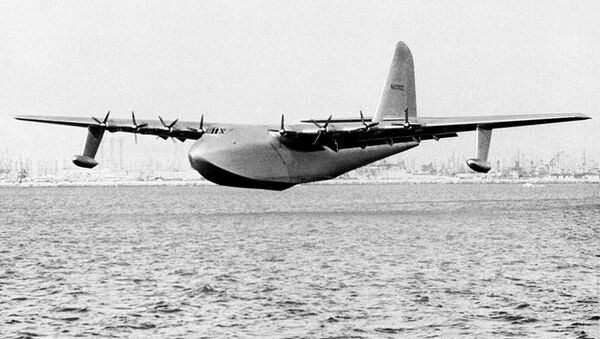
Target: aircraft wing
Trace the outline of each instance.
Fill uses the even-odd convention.
[[[99,163],[94,159],[97,152],[105,131],[112,132],[122,132],[135,133],[137,139],[137,134],[144,134],[155,135],[163,139],[174,138],[183,142],[187,139],[192,139],[196,140],[202,137],[207,131],[211,133],[218,133],[223,130],[216,128],[205,130],[203,126],[203,116],[198,124],[191,122],[181,122],[177,120],[166,122],[159,116],[159,120],[136,120],[134,113],[132,112],[131,120],[123,119],[109,119],[110,111],[106,114],[103,120],[93,117],[89,118],[75,117],[45,116],[35,116],[25,115],[14,117],[19,120],[54,124],[88,128],[88,134],[82,155],[76,155],[73,159],[73,163],[79,167],[90,168],[94,167]]]
[[[514,127],[562,122],[591,119],[582,113],[553,113],[551,114],[508,115],[490,116],[481,116],[451,117],[437,118],[433,117],[429,118],[426,117],[418,118],[418,122],[422,122],[424,128],[431,131],[439,130],[448,131],[460,132],[476,130],[478,126],[481,128],[490,129]]]
[[[92,118],[70,117],[46,116],[23,115],[15,116],[15,119],[25,121],[37,122],[53,124],[72,126],[79,127],[86,127],[98,124]]]
[[[345,148],[358,147],[364,148],[371,145],[390,144],[401,142],[414,141],[418,142],[422,140],[456,137],[458,132],[474,131],[480,129],[489,130],[493,129],[591,119],[587,116],[579,113],[555,113],[551,114],[519,115],[489,116],[437,117],[412,117],[410,121],[407,114],[404,119],[388,119],[381,123],[375,123],[368,119],[346,119],[334,120],[330,118],[326,120],[306,120],[302,122],[314,124],[316,128],[307,128],[286,130],[283,124],[279,131],[282,141],[300,148],[306,148],[326,146],[335,151]]]
[[[199,123],[174,120],[175,121],[165,121],[159,117],[159,120],[136,120],[135,116],[132,111],[132,119],[109,119],[109,112],[103,120],[92,117],[88,118],[82,117],[46,116],[21,115],[14,118],[18,120],[45,123],[104,130],[111,132],[124,132],[142,134],[155,135],[164,139],[172,137],[182,141],[189,139],[198,140],[205,132],[203,125],[203,118]]]

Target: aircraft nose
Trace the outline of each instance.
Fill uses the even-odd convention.
[[[190,164],[194,169],[198,170],[203,162],[205,161],[204,156],[205,151],[201,141],[200,140],[193,144],[188,153],[188,157],[190,162]]]

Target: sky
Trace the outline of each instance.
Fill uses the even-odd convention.
[[[582,112],[594,118],[589,121],[493,131],[490,160],[517,153],[549,158],[559,150],[576,156],[585,148],[588,159],[600,159],[600,1],[215,1],[1,1],[0,6],[0,158],[18,155],[40,159],[69,159],[83,150],[86,129],[14,121],[13,116],[22,114],[102,117],[110,109],[114,118],[128,118],[132,109],[138,117],[155,119],[159,114],[168,119],[198,120],[203,113],[207,122],[277,124],[282,113],[290,124],[302,119],[358,116],[359,109],[370,116],[376,106],[396,42],[402,39],[411,49],[415,64],[418,116],[459,116],[569,112]],[[443,157],[450,153],[474,155],[475,135],[471,131],[451,140],[424,143],[409,153],[425,157]],[[152,152],[171,152],[174,147],[152,137],[140,137],[141,148],[131,150],[131,156],[158,156]]]

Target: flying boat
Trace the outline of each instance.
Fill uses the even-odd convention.
[[[205,123],[203,114],[198,121],[166,121],[161,117],[157,120],[139,120],[131,112],[131,119],[112,119],[109,112],[101,119],[94,117],[39,116],[25,115],[14,117],[19,120],[87,128],[88,134],[82,154],[74,156],[73,163],[77,166],[90,169],[98,165],[95,155],[106,131],[111,133],[120,132],[157,136],[165,140],[171,138],[184,142],[188,140],[194,141],[188,153],[190,165],[206,179],[217,184],[236,187],[275,190],[283,190],[299,184],[332,179],[357,168],[418,146],[424,141],[457,137],[460,132],[476,131],[476,155],[465,162],[475,172],[486,173],[492,168],[487,158],[493,129],[591,119],[582,113],[561,113],[449,117],[429,117],[417,116],[414,65],[412,55],[406,43],[398,42],[373,117],[365,117],[361,110],[352,118],[307,119],[295,124],[287,125],[283,114],[279,124],[274,126],[260,125]]]

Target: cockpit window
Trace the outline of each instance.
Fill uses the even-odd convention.
[[[205,133],[210,134],[224,134],[229,132],[233,130],[232,129],[226,128],[210,127],[212,128],[207,128],[205,131]]]

